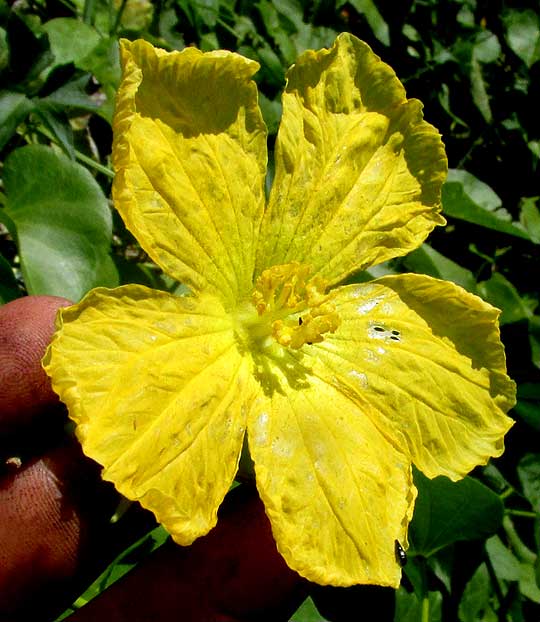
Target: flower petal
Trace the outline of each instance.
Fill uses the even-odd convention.
[[[354,399],[367,400],[379,414],[375,423],[389,435],[393,429],[403,435],[413,463],[429,477],[445,475],[456,481],[477,466],[503,453],[503,437],[514,422],[504,414],[515,404],[515,384],[507,377],[503,346],[500,341],[497,318],[499,311],[456,285],[421,275],[408,274],[381,278],[367,284],[347,286],[336,290],[332,298],[341,320],[339,329],[307,352],[314,356],[316,373],[340,387]]]
[[[331,49],[305,53],[289,71],[287,85],[283,98],[283,116],[276,145],[276,172],[257,261],[257,273],[274,264],[283,264],[293,260],[312,265],[315,273],[335,284],[352,272],[406,253],[420,245],[434,227],[445,222],[439,214],[440,190],[447,171],[446,155],[438,132],[422,119],[422,105],[418,100],[406,100],[404,89],[391,68],[380,60],[365,43],[346,33],[339,36]]]
[[[86,454],[104,466],[103,478],[113,482],[120,492],[151,510],[179,544],[188,544],[215,526],[217,509],[231,484],[236,472],[245,429],[245,415],[242,409],[244,388],[248,378],[245,359],[238,353],[230,322],[218,300],[210,297],[199,299],[175,297],[140,286],[125,286],[115,290],[95,289],[77,305],[61,310],[56,333],[44,360],[44,367],[52,379],[53,387],[68,407],[71,418],[77,423],[76,432]]]
[[[416,491],[413,486],[409,459],[391,444],[372,422],[369,404],[359,405],[325,382],[306,373],[302,378],[295,373],[287,379],[276,365],[272,365],[276,390],[258,396],[248,414],[248,438],[250,453],[254,461],[257,486],[270,520],[278,549],[289,566],[311,581],[335,585],[371,584],[399,586],[401,571],[395,555],[395,541],[406,543],[407,526],[411,518]],[[285,369],[300,368],[293,354]]]
[[[256,240],[264,206],[264,182],[266,162],[266,129],[258,107],[256,85],[250,78],[258,67],[256,63],[231,52],[219,51],[205,54],[191,47],[179,52],[166,53],[143,41],[130,42],[122,41],[121,48],[124,77],[118,93],[114,126],[113,162],[116,172],[113,188],[114,202],[127,226],[150,256],[164,271],[198,291],[205,290],[218,295],[229,304],[251,289]]]

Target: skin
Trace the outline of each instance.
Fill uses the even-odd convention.
[[[63,430],[67,415],[52,390],[40,362],[54,329],[54,318],[58,308],[70,304],[64,298],[29,296],[0,306],[0,621],[51,620],[67,607],[119,552],[154,526],[153,517],[135,504],[118,523],[112,526],[109,520],[119,500],[112,487],[100,480],[98,466],[83,455],[77,442]],[[110,622],[177,620],[185,622],[278,622],[288,620],[307,594],[308,584],[288,568],[276,549],[262,504],[252,486],[242,485],[230,493],[222,506],[217,527],[190,547],[181,547],[168,542],[112,587],[70,617],[73,622],[105,619]]]

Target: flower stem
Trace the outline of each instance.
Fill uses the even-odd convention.
[[[430,622],[430,612],[429,593],[426,593],[423,598],[422,603],[421,622]]]
[[[76,159],[82,162],[88,166],[112,179],[114,176],[114,172],[109,168],[103,165],[89,157],[77,150],[75,150],[75,155]]]
[[[528,563],[534,563],[536,560],[536,555],[523,543],[516,530],[510,517],[508,515],[503,518],[503,528],[508,539],[509,544],[520,561]]]

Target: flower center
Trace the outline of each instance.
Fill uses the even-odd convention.
[[[251,301],[258,315],[247,327],[251,338],[262,343],[271,337],[282,346],[298,349],[305,344],[309,345],[323,341],[325,332],[334,332],[340,324],[340,319],[333,304],[325,293],[326,284],[323,279],[316,277],[308,279],[312,267],[296,262],[277,265],[263,271],[256,282]]]

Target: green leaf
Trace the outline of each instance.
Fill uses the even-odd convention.
[[[514,409],[519,416],[534,429],[540,432],[540,384],[530,382],[518,385],[517,398],[517,403]]]
[[[128,572],[135,566],[164,544],[168,538],[168,534],[162,526],[158,526],[148,533],[143,536],[114,559],[112,562],[102,573],[85,591],[76,601],[72,607],[57,618],[54,622],[60,622],[66,618],[76,610],[85,605],[104,591]]]
[[[278,129],[282,111],[281,103],[278,99],[272,100],[266,97],[263,93],[259,93],[259,105],[265,122],[268,129],[268,134],[271,136],[276,134]]]
[[[76,65],[94,49],[101,40],[99,35],[94,28],[75,18],[55,18],[45,23],[43,26],[44,31],[48,34],[52,53],[54,54],[55,60],[55,64],[60,65],[69,63],[73,63]]]
[[[516,288],[500,273],[494,273],[488,280],[478,283],[477,292],[482,298],[497,308],[501,309],[502,313],[499,319],[501,325],[515,322],[532,317],[533,313],[520,296]]]
[[[459,604],[458,614],[460,622],[498,622],[499,618],[493,609],[490,602],[492,593],[490,576],[486,564],[482,563],[478,568],[466,586],[463,595]]]
[[[540,603],[540,589],[538,586],[536,579],[536,574],[535,563],[531,562],[521,562],[520,567],[520,576],[519,585],[521,593],[535,603]]]
[[[107,39],[103,39],[90,53],[77,64],[80,69],[92,73],[99,82],[106,97],[106,101],[99,107],[98,114],[111,123],[114,110],[114,102],[116,91],[120,82],[121,75],[118,42],[115,36]]]
[[[33,103],[23,94],[10,91],[0,91],[0,149],[2,149],[11,138],[15,132],[19,124],[23,122],[34,107]]]
[[[495,572],[498,578],[510,582],[518,582],[520,591],[523,595],[537,603],[540,603],[540,589],[536,581],[536,571],[535,564],[538,557],[525,547],[521,541],[516,544],[516,534],[510,540],[510,544],[516,553],[515,555],[506,547],[498,536],[489,539],[486,543],[486,549]],[[512,527],[511,531],[515,531]]]
[[[107,286],[117,286],[118,277],[109,253],[112,231],[112,220],[107,201],[101,189],[87,170],[78,164],[44,146],[30,145],[14,151],[6,161],[4,168],[4,183],[7,196],[6,213],[15,225],[23,276],[29,294],[45,294],[63,296],[77,302],[89,289],[100,285]]]
[[[417,622],[422,621],[437,622],[441,622],[442,618],[442,594],[437,591],[429,591],[427,595],[423,598],[418,598],[415,593],[409,593],[401,586],[396,593],[396,609],[394,622]]]
[[[311,598],[308,597],[302,604],[298,610],[295,613],[290,620],[290,622],[326,622],[326,618],[323,618],[317,609]]]
[[[529,453],[524,455],[520,461],[517,469],[519,478],[525,495],[531,504],[533,510],[540,514],[540,454],[533,454]]]
[[[4,304],[21,296],[21,293],[19,289],[12,269],[8,261],[0,254],[0,304]]]
[[[73,132],[67,116],[65,112],[61,107],[46,100],[35,100],[36,102],[34,113],[51,133],[56,142],[62,149],[66,155],[72,159],[75,159],[75,152],[73,142]]]
[[[295,25],[279,14],[274,4],[268,0],[261,0],[255,4],[259,11],[267,31],[277,46],[283,58],[287,65],[291,65],[296,60],[297,54],[291,35],[297,32]]]
[[[520,217],[520,222],[529,235],[531,240],[536,244],[540,244],[540,211],[536,205],[539,197],[522,198]]]
[[[442,194],[443,211],[445,215],[456,218],[491,229],[529,240],[532,239],[519,223],[512,222],[509,213],[501,207],[502,203],[497,194],[486,184],[464,170],[450,169],[447,180],[443,187]]]
[[[7,34],[4,28],[0,28],[0,74],[7,68],[9,61],[9,50],[7,42]]]
[[[536,315],[529,319],[529,339],[531,350],[531,360],[534,366],[540,369],[540,317]]]
[[[484,118],[486,122],[490,124],[493,120],[493,118],[489,98],[481,64],[473,54],[471,61],[470,75],[471,87],[471,94],[473,101]]]
[[[506,37],[508,45],[517,56],[529,67],[540,59],[540,18],[537,12],[530,10],[508,10],[503,16],[504,23],[506,27]]]
[[[99,104],[86,93],[86,88],[91,77],[91,74],[87,73],[69,80],[60,87],[41,99],[51,104],[58,105],[69,110],[74,109],[82,110],[90,112],[94,112],[99,108]]]
[[[374,1],[372,0],[349,0],[349,2],[359,13],[364,15],[374,35],[383,45],[388,46],[390,45],[390,38],[388,25],[380,13]],[[340,5],[341,6],[346,2],[341,2]]]
[[[473,49],[473,56],[480,62],[485,64],[496,62],[501,53],[501,47],[497,36],[489,30],[482,30],[476,38]]]
[[[468,291],[474,292],[476,288],[476,283],[474,275],[469,271],[443,255],[427,244],[423,244],[421,247],[410,253],[404,258],[403,262],[407,269],[417,273],[426,274],[433,277],[451,281],[461,286]]]
[[[409,533],[413,554],[428,557],[453,542],[483,538],[494,533],[500,527],[503,515],[503,505],[498,495],[476,480],[468,476],[456,483],[442,476],[430,480],[416,469],[414,476],[414,480],[419,492]]]
[[[503,543],[499,536],[493,536],[486,541],[486,550],[498,578],[507,581],[518,581],[521,573],[519,560],[515,556]]]

